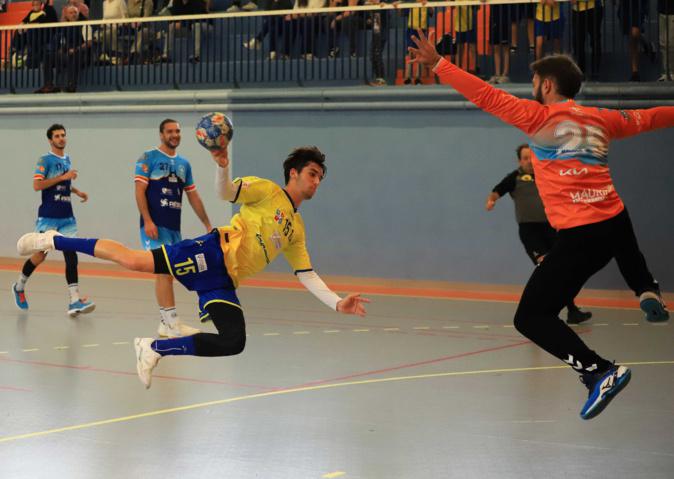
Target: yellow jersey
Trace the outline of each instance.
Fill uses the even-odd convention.
[[[556,21],[560,19],[560,7],[559,3],[555,3],[554,6],[542,5],[544,4],[540,3],[536,6],[536,20],[543,22],[549,22]]]
[[[579,0],[572,5],[572,10],[575,11],[580,12],[588,10],[594,9],[596,5],[595,0],[589,0],[587,1],[583,0]]]
[[[238,184],[238,191],[234,203],[243,205],[238,213],[233,217],[229,226],[219,227],[221,247],[223,251],[227,270],[236,288],[245,279],[263,270],[282,252],[295,273],[312,270],[310,258],[306,248],[304,223],[287,192],[274,182],[266,179],[251,176],[235,179],[233,183]]]
[[[424,30],[428,28],[428,14],[429,8],[418,8],[414,9],[409,9],[409,15],[407,25],[408,29],[420,29]]]
[[[455,7],[454,14],[454,27],[457,32],[465,32],[473,30],[474,26],[474,7],[470,6],[462,6],[458,7]]]

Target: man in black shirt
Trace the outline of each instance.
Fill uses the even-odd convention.
[[[531,157],[531,151],[527,144],[521,144],[516,150],[519,164],[519,168],[507,175],[492,191],[488,196],[486,203],[486,208],[489,212],[494,208],[496,201],[504,195],[509,193],[514,201],[516,218],[519,226],[519,236],[527,254],[536,266],[541,263],[554,244],[557,234],[548,221],[535,182]],[[591,318],[592,313],[581,311],[572,300],[567,306],[567,324],[578,324]]]

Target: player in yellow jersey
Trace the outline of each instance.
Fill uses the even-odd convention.
[[[270,180],[254,177],[230,180],[228,155],[226,150],[211,153],[217,165],[216,184],[219,198],[243,205],[240,212],[233,217],[230,225],[214,229],[211,233],[192,240],[186,240],[149,251],[133,250],[115,241],[104,239],[79,239],[63,237],[54,232],[26,234],[20,238],[17,247],[20,254],[27,255],[37,251],[76,251],[114,262],[134,271],[170,274],[188,289],[197,292],[201,317],[210,317],[219,333],[199,333],[192,336],[168,339],[135,338],[138,375],[147,389],[151,386],[152,371],[163,355],[225,356],[239,354],[244,350],[246,339],[244,315],[235,290],[242,280],[262,270],[280,254],[284,254],[301,283],[320,300],[332,309],[344,314],[365,315],[364,303],[370,302],[358,294],[350,294],[343,298],[332,292],[314,271],[306,248],[304,223],[297,209],[302,202],[313,198],[326,172],[325,157],[317,147],[300,147],[292,151],[283,164],[286,186],[282,188]]]

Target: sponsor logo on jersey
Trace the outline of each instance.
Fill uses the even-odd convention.
[[[173,189],[169,188],[162,187],[164,188],[161,189],[161,193],[168,196],[173,194]]]
[[[281,249],[282,247],[282,236],[280,235],[278,231],[274,231],[272,235],[271,236],[271,240],[277,250]]]
[[[559,175],[562,176],[577,176],[587,174],[588,172],[587,168],[584,167],[580,169],[572,168],[559,170]]]
[[[145,164],[141,164],[141,169],[144,173],[148,173],[149,169],[149,167]]]
[[[571,199],[574,204],[579,203],[584,203],[586,204],[604,201],[608,196],[608,195],[614,191],[613,185],[609,185],[607,188],[601,189],[586,189],[579,191],[570,193]]]
[[[274,220],[278,225],[282,224],[284,219],[285,219],[285,213],[279,209],[277,209],[275,213]]]
[[[170,201],[164,198],[163,197],[160,201],[160,206],[162,207],[166,207],[174,209],[181,209],[182,205],[180,201]]]
[[[256,233],[256,238],[263,251],[265,258],[266,264],[270,264],[270,261],[266,246],[262,237],[260,233]]]
[[[519,178],[521,181],[528,182],[534,181],[534,178],[529,174],[524,174],[519,177]]]

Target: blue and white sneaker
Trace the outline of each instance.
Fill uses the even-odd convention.
[[[592,374],[582,375],[580,378],[589,391],[588,398],[580,413],[581,418],[587,420],[591,419],[601,413],[610,402],[629,382],[631,378],[631,372],[629,368],[617,365],[613,365],[608,371],[602,374]]]
[[[14,298],[15,303],[17,307],[21,310],[28,310],[28,305],[26,297],[24,291],[18,291],[16,287],[17,287],[17,283],[13,283],[12,287],[12,291]]]
[[[658,292],[646,291],[640,295],[640,308],[645,314],[645,319],[650,322],[661,322],[669,320],[669,313],[661,296]]]
[[[67,314],[73,318],[79,314],[86,314],[94,311],[96,306],[94,302],[81,299],[75,302],[69,304]]]

